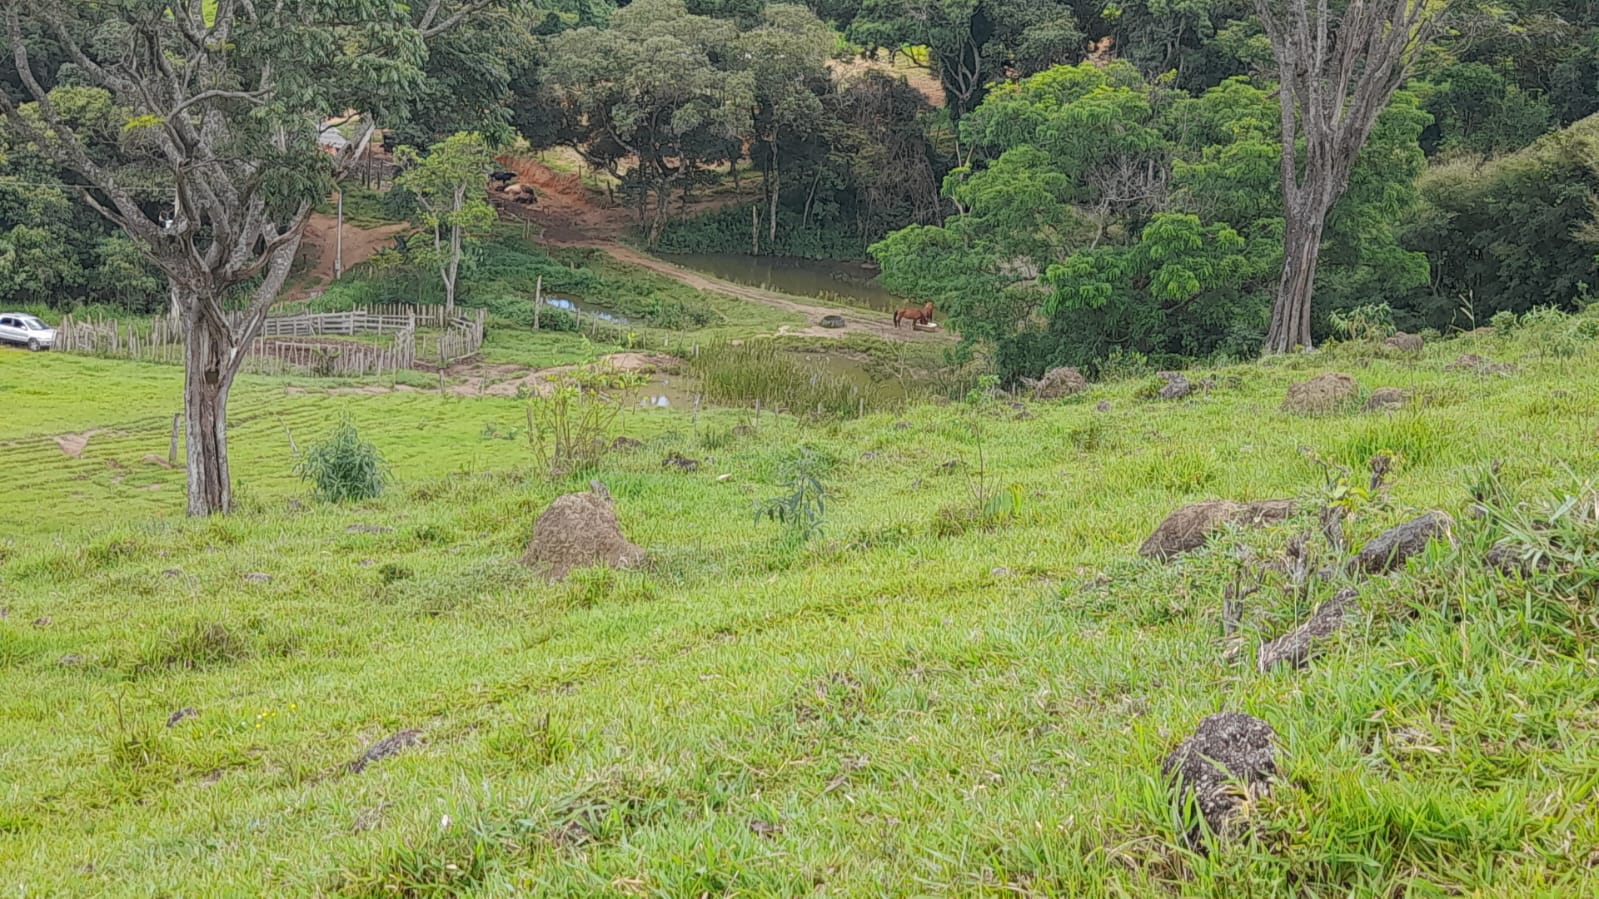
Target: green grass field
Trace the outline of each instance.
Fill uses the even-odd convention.
[[[1487,572],[1480,556],[1504,529],[1466,513],[1492,459],[1511,504],[1578,494],[1599,474],[1599,343],[1547,358],[1532,334],[1439,342],[1415,360],[1349,344],[1306,357],[1220,369],[1215,389],[1176,404],[1149,399],[1143,378],[1101,386],[1070,400],[971,410],[934,403],[839,424],[765,415],[752,434],[739,410],[631,412],[621,426],[645,447],[609,457],[600,471],[553,482],[532,469],[518,400],[329,391],[312,382],[241,378],[232,400],[233,467],[245,510],[224,520],[182,519],[182,474],[162,466],[181,376],[176,369],[47,354],[0,352],[0,466],[13,482],[0,506],[0,895],[662,896],[1293,896],[1594,895],[1599,889],[1599,669],[1592,555],[1523,582]],[[1330,494],[1319,457],[1348,467],[1354,485],[1379,450],[1401,455],[1389,492],[1350,498],[1354,543],[1433,507],[1455,515],[1458,548],[1437,545],[1403,572],[1365,585],[1361,623],[1303,672],[1255,673],[1254,645],[1285,630],[1338,585],[1318,582],[1304,595],[1269,584],[1247,602],[1237,659],[1220,633],[1221,594],[1243,549],[1274,557],[1307,520],[1229,538],[1172,566],[1138,560],[1136,546],[1176,504],[1204,498],[1300,497],[1311,507]],[[1248,811],[1255,835],[1201,854],[1186,849],[1159,771],[1162,758],[1206,715],[1226,708],[1260,715],[1280,734],[1282,780]],[[595,476],[609,486],[626,532],[652,556],[641,572],[592,570],[546,585],[517,563],[539,511]],[[398,479],[382,499],[344,508],[315,504],[294,475],[289,436],[303,448],[345,415],[386,454]],[[1303,417],[1278,409],[1287,384],[1325,369],[1412,391],[1408,411]],[[800,451],[812,456],[829,497],[823,534],[807,542],[752,516]],[[981,527],[967,517],[978,461],[971,421],[981,421],[985,477],[1018,497],[1012,514]],[[379,739],[414,728],[421,742],[358,772],[349,765]],[[1443,370],[1467,350],[1522,366],[1511,376]],[[70,459],[52,437],[94,430],[80,457]],[[695,474],[662,468],[670,451],[702,460]]]

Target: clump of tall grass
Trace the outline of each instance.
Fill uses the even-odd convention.
[[[690,361],[689,369],[700,381],[704,395],[710,401],[728,405],[760,403],[767,407],[796,414],[817,414],[834,417],[852,417],[872,408],[874,396],[848,379],[807,363],[777,348],[768,341],[751,340],[738,344],[721,344],[704,347]]]
[[[378,497],[392,478],[381,454],[373,444],[362,439],[352,421],[345,418],[327,439],[312,446],[295,469],[302,479],[313,484],[316,498],[328,502],[360,501]]]

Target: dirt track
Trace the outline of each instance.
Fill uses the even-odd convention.
[[[887,339],[914,341],[944,341],[950,339],[946,331],[919,332],[907,327],[895,328],[888,314],[819,304],[778,292],[744,285],[694,271],[636,250],[620,241],[633,223],[627,209],[611,205],[584,186],[576,176],[557,173],[535,160],[506,157],[499,160],[523,182],[538,189],[538,203],[530,207],[516,204],[495,193],[493,198],[503,217],[516,221],[529,221],[542,228],[545,242],[553,246],[582,247],[602,250],[618,261],[659,274],[699,290],[714,292],[805,316],[809,324],[802,327],[784,326],[778,333],[822,337],[835,337],[865,333]],[[689,214],[707,211],[743,198],[720,197],[690,206]],[[847,321],[845,329],[820,328],[819,320],[826,315],[840,315]]]

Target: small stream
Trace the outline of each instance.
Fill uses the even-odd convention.
[[[876,310],[890,311],[905,302],[878,284],[876,267],[865,263],[731,254],[674,254],[662,254],[663,259],[696,271],[738,283],[777,291],[799,297],[820,298]]]

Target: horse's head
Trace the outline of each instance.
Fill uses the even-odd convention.
[[[931,316],[934,311],[934,304],[931,302],[927,302],[923,308],[924,315]]]

